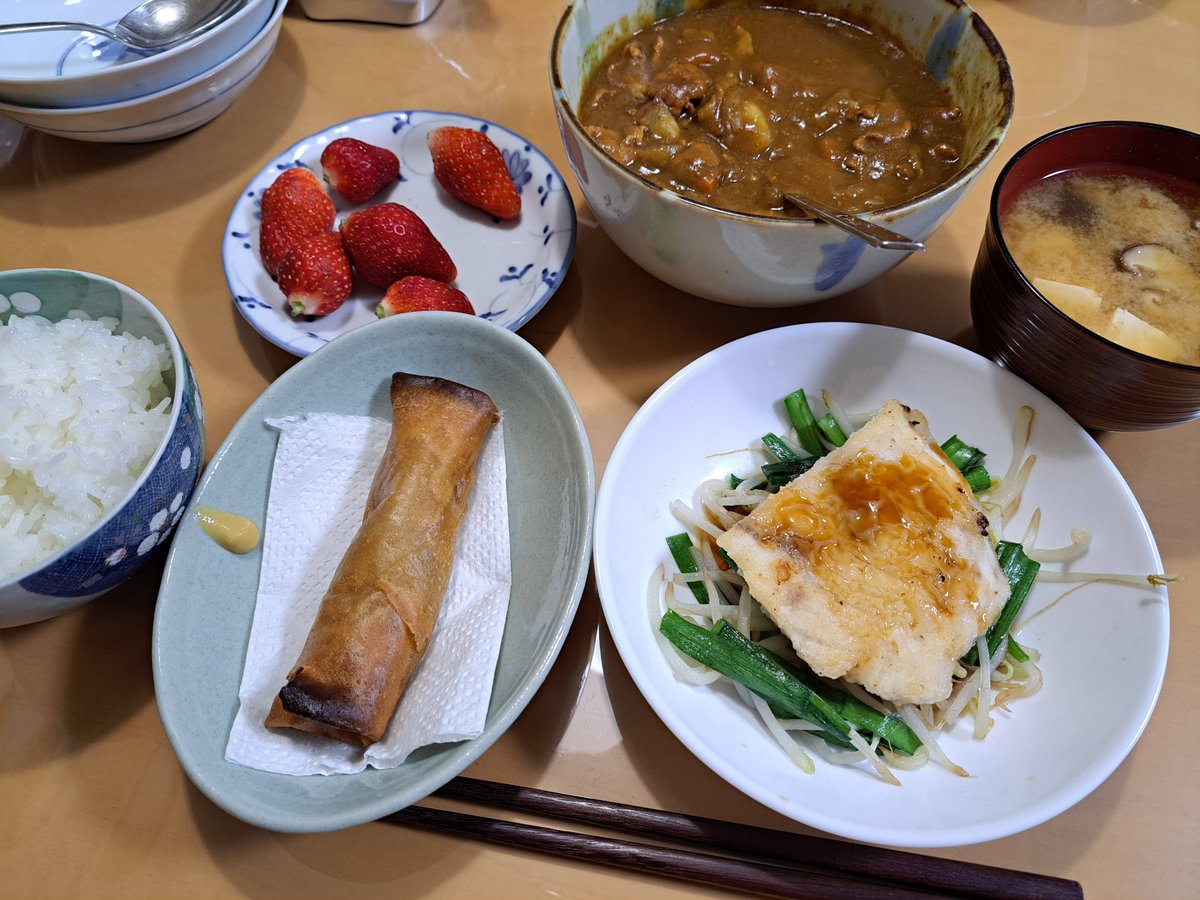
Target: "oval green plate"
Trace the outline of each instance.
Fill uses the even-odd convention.
[[[305,358],[275,381],[241,418],[213,458],[184,516],[168,557],[154,621],[152,654],[157,701],[166,733],[188,776],[218,807],[251,824],[283,832],[318,832],[353,826],[396,811],[428,795],[467,767],[505,731],[533,697],[560,651],[582,595],[590,556],[595,485],[590,446],[575,404],[558,375],[540,353],[516,334],[478,318],[453,313],[421,312],[393,317],[354,331]],[[487,391],[504,415],[513,575],[510,605],[484,731],[476,739],[418,749],[399,767],[347,775],[287,776],[227,763],[223,755],[234,716],[259,579],[261,547],[243,557],[224,551],[202,532],[191,514],[196,505],[228,509],[264,523],[277,433],[263,424],[266,418],[321,411],[391,418],[387,388],[391,373],[398,370],[449,378]]]

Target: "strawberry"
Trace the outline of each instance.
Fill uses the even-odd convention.
[[[442,282],[420,276],[408,276],[391,285],[376,310],[376,315],[380,318],[407,312],[426,310],[437,310],[463,313],[474,315],[475,311],[469,300],[463,292]]]
[[[320,202],[320,198],[328,198],[321,181],[308,167],[301,165],[294,165],[281,172],[274,181],[263,193],[261,204],[263,214],[268,215],[278,212],[289,213],[298,207]],[[332,206],[332,201],[327,205]]]
[[[353,212],[342,221],[340,228],[343,242],[359,274],[369,283],[385,287],[409,275],[421,275],[447,283],[454,280],[458,271],[446,250],[416,213],[400,204],[384,203]]]
[[[357,204],[365,203],[398,177],[400,164],[396,155],[389,150],[351,138],[339,138],[330,143],[322,152],[320,159],[326,181],[347,201]]]
[[[279,268],[278,284],[287,298],[289,312],[294,316],[310,315],[315,316],[327,315],[341,306],[351,293],[352,279],[350,263],[339,235],[332,231],[324,231],[301,240],[285,256]]]
[[[305,238],[332,229],[335,216],[335,209],[332,201],[325,192],[321,182],[312,171],[302,166],[285,169],[263,193],[261,200],[261,222],[259,248],[264,267],[272,277],[276,277],[282,260],[294,245]]]
[[[426,139],[431,153],[436,180],[453,196],[502,220],[516,219],[520,214],[521,198],[500,151],[483,132],[466,128],[448,126],[434,129]]]

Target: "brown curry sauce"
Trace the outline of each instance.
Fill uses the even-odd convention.
[[[609,52],[596,67],[584,87],[578,116],[589,134],[613,159],[653,182],[700,202],[737,212],[782,216],[802,215],[783,201],[784,192],[795,192],[852,212],[894,207],[949,180],[960,167],[964,133],[961,111],[941,85],[893,37],[848,21],[794,9],[725,4],[670,17],[641,30]]]

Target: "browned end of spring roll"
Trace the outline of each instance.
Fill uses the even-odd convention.
[[[346,552],[326,592],[303,649],[266,719],[267,727],[292,727],[366,747],[381,738],[429,641],[450,576],[456,539],[474,481],[477,460],[488,431],[500,418],[488,394],[441,378],[395,373],[389,388],[394,420],[390,439],[373,481],[361,527]]]

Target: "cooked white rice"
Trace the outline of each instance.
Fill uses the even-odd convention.
[[[54,324],[39,316],[11,317],[8,325],[0,325],[0,579],[25,570],[71,544],[121,502],[154,453],[169,425],[171,400],[162,375],[172,366],[169,349],[151,340],[113,333],[117,320],[66,319]]]

